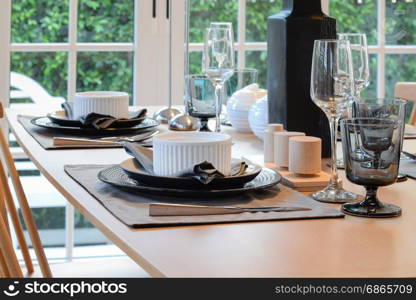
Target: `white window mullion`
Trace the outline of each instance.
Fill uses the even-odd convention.
[[[77,31],[78,9],[78,0],[70,0],[69,15],[69,35],[68,42],[69,40],[68,55],[68,100],[72,101],[76,91],[76,75],[77,69],[76,71],[77,63]]]
[[[377,34],[378,46],[380,50],[377,57],[378,61],[377,76],[377,97],[385,97],[385,51],[384,53],[385,47],[385,28],[386,6],[386,0],[378,0],[377,17]]]
[[[0,63],[0,101],[3,103],[4,107],[8,107],[9,103],[10,77],[10,49],[11,27],[11,0],[2,0],[0,4]]]
[[[69,13],[69,35],[68,39],[69,43],[68,54],[68,78],[67,89],[68,87],[67,96],[67,100],[72,101],[76,91],[76,83],[77,61],[77,50],[76,46],[77,42],[77,34],[78,4],[78,0],[70,0]],[[65,220],[66,236],[65,240],[66,260],[71,261],[73,257],[74,237],[74,213],[75,215],[74,207],[67,201],[65,212]]]
[[[238,67],[240,68],[244,68],[245,66],[245,49],[244,49],[246,38],[246,0],[239,0],[238,13],[238,41],[236,49],[238,54]]]

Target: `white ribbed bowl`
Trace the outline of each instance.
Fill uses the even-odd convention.
[[[107,91],[93,91],[89,92],[80,92],[75,94],[74,101],[74,119],[78,119],[83,116],[87,115],[90,113],[95,113],[107,115],[110,115],[116,118],[128,118],[129,97],[127,93],[123,92]]]
[[[153,138],[153,164],[155,174],[161,176],[172,176],[180,172],[191,168],[197,164],[206,161],[211,163],[221,172],[226,175],[230,175],[231,171],[231,138],[229,135],[212,132],[178,132],[172,133],[167,133],[158,135]]]

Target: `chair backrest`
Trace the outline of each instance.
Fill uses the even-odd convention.
[[[21,212],[41,269],[44,277],[50,277],[52,276],[47,259],[28,203],[17,171],[4,134],[0,127],[0,154],[4,159],[5,168],[1,159],[0,162],[0,272],[3,277],[23,277],[23,272],[17,259],[17,256],[11,240],[9,225],[7,220],[9,215],[18,241],[20,246],[27,270],[30,275],[34,270],[29,251],[23,232],[22,226],[17,211],[6,174],[10,174],[11,180],[20,206]],[[0,120],[3,116],[3,107],[0,102]]]
[[[31,78],[25,75],[18,73],[14,72],[10,72],[10,83],[11,87],[15,88],[23,92],[23,94],[32,99],[33,102],[44,106],[52,106],[57,107],[66,100],[61,97],[54,97],[49,94],[40,84]],[[14,93],[11,90],[11,95],[13,98]]]
[[[395,97],[414,102],[412,111],[409,122],[412,125],[416,125],[416,82],[399,82],[395,84],[395,89],[394,93]]]

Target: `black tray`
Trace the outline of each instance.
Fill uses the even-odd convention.
[[[271,169],[263,168],[259,175],[253,180],[247,183],[243,187],[237,188],[213,189],[209,190],[205,189],[193,189],[165,188],[146,185],[128,176],[119,165],[117,165],[100,171],[98,175],[99,180],[130,192],[172,196],[185,197],[194,197],[198,198],[205,197],[213,197],[224,196],[265,189],[273,186],[279,183],[282,179],[281,175]]]
[[[246,183],[251,181],[257,177],[262,170],[260,166],[249,164],[244,174],[237,176],[233,176],[213,179],[210,183],[205,185],[195,178],[189,177],[158,176],[154,174],[151,174],[144,170],[142,166],[138,163],[136,159],[132,158],[124,161],[119,165],[126,173],[130,177],[146,185],[151,186],[167,188],[174,188],[181,187],[181,189],[227,189],[243,187]]]

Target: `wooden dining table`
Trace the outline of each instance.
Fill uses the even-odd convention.
[[[8,123],[18,142],[28,156],[41,172],[70,203],[109,239],[152,276],[157,277],[416,277],[416,180],[410,179],[379,189],[379,196],[382,201],[399,205],[403,211],[402,216],[394,218],[362,218],[347,215],[343,218],[303,220],[289,220],[150,228],[135,229],[127,226],[117,219],[88,192],[64,172],[64,165],[73,164],[117,164],[129,157],[123,149],[92,149],[44,150],[21,125],[17,120],[17,114],[44,114],[45,108],[7,109],[7,117]],[[223,131],[233,137],[233,158],[242,156],[258,160],[262,155],[262,141],[251,134],[238,133],[230,127],[224,127]],[[348,182],[342,170],[340,172],[345,188],[360,194],[364,193],[363,188]],[[416,154],[416,140],[406,140],[403,149]]]

